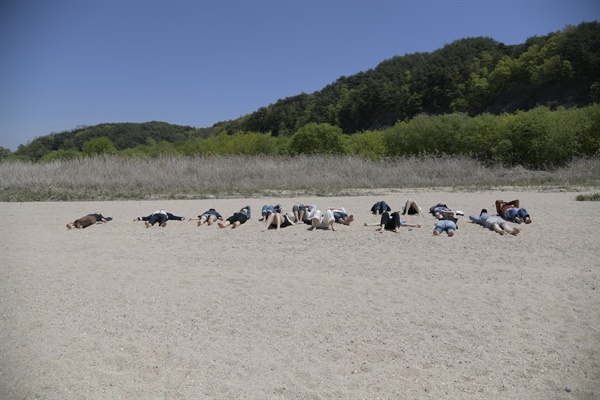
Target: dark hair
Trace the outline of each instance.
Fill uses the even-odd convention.
[[[481,215],[488,212],[487,209],[482,209],[480,213],[480,215]]]

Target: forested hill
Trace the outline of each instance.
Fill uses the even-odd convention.
[[[385,129],[400,120],[408,120],[421,113],[433,115],[462,112],[473,116],[485,112],[495,114],[525,110],[542,105],[565,107],[587,105],[600,100],[600,24],[596,21],[578,25],[541,37],[531,37],[524,44],[508,46],[489,38],[471,38],[455,41],[432,53],[418,53],[394,57],[381,63],[373,69],[347,77],[342,77],[318,92],[286,98],[239,119],[216,124],[228,131],[270,132],[274,135],[288,135],[309,122],[326,123],[342,128],[344,133]]]
[[[162,142],[181,143],[222,133],[246,132],[269,133],[274,136],[290,136],[308,123],[326,123],[339,128],[345,133],[351,134],[368,130],[384,130],[399,121],[408,121],[420,114],[437,115],[459,113],[475,116],[482,113],[499,114],[531,109],[538,106],[563,107],[586,106],[600,101],[600,22],[594,21],[579,24],[545,36],[529,38],[524,44],[509,46],[489,38],[469,38],[455,41],[432,53],[419,53],[397,56],[382,62],[373,69],[350,76],[341,78],[317,92],[289,97],[235,120],[219,122],[211,127],[201,128],[174,125],[164,122],[130,123],[107,123],[39,137],[18,149],[16,155],[36,160],[52,152],[67,150],[82,151],[84,145],[94,138],[107,137],[118,151],[139,146],[153,146]]]

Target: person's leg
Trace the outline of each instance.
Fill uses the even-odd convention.
[[[384,211],[380,219],[380,227],[381,225],[380,231],[382,231],[382,232],[386,229],[391,225],[391,218],[390,214],[386,211]],[[390,228],[393,229],[393,226]]]
[[[521,221],[526,223],[527,224],[531,223],[531,219],[526,209],[522,208],[517,208],[516,215]]]
[[[512,235],[518,235],[520,231],[519,229],[510,227],[508,223],[505,221],[501,222],[499,224],[503,231]]]
[[[292,208],[293,213],[296,224],[297,223],[300,221],[301,221],[300,216],[300,208],[298,205],[294,205]]]
[[[268,218],[268,214],[272,212],[272,210],[270,210],[274,207],[267,205],[263,205],[261,212],[262,218],[258,220],[261,221],[263,221],[267,219]]]
[[[499,217],[493,216],[490,217],[485,220],[485,226],[489,229],[493,230],[493,231],[502,235],[506,234],[506,233],[500,226],[500,222],[503,221]]]
[[[456,224],[454,221],[446,220],[446,227],[445,229],[447,233],[450,237],[454,236],[456,228]]]
[[[244,214],[239,214],[235,215],[235,220],[232,224],[232,229],[234,229],[241,225],[245,223],[248,219]]]
[[[166,227],[167,222],[169,219],[168,215],[162,214],[158,214],[157,221],[160,227]]]
[[[201,226],[202,224],[206,223],[208,219],[207,215],[203,214],[204,215],[201,215],[197,224],[197,226]]]
[[[220,228],[224,228],[232,224],[235,220],[235,216],[232,216],[228,218],[227,219],[225,222],[220,221],[219,220],[218,225]]]
[[[348,215],[349,214],[345,214],[345,219],[344,217],[342,223],[345,225],[350,225],[352,221],[353,223],[354,218],[352,214]]]
[[[209,225],[210,226],[216,221],[217,217],[214,215],[209,215],[206,222],[208,226]]]
[[[151,214],[153,215],[149,216],[148,221],[145,222],[146,227],[153,226],[157,222],[160,215],[164,215],[162,214]]]
[[[398,233],[401,225],[401,223],[400,214],[397,212],[395,212],[391,214],[390,219],[391,219],[390,223],[393,227],[394,232]]]
[[[444,222],[443,220],[439,220],[436,224],[434,228],[433,234],[434,236],[438,236],[443,232],[445,227],[443,223]]]
[[[282,214],[278,213],[277,212],[274,216],[273,221],[277,231],[279,231],[284,218]]]
[[[409,199],[405,204],[404,208],[402,212],[402,215],[408,215],[411,207],[412,202],[413,201]]]
[[[324,223],[328,226],[328,228],[332,230],[332,231],[336,231],[335,230],[334,226],[335,220],[334,214],[332,210],[327,210],[324,215],[322,221]]]
[[[321,222],[318,227],[326,230],[330,229],[335,232],[335,227],[336,219],[332,210],[326,210],[325,214],[323,214],[321,221]]]
[[[311,230],[316,230],[319,225],[320,225],[323,218],[321,211],[317,210],[316,210],[312,213],[311,222]]]
[[[266,217],[265,225],[264,229],[261,231],[265,231],[268,230],[271,225],[274,221],[276,217],[277,214],[271,213]]]
[[[494,223],[491,225],[491,229],[495,232],[501,234],[499,235],[504,235],[508,232],[506,232],[502,229],[498,223]]]
[[[408,214],[416,215],[420,216],[421,214],[421,209],[416,202],[417,201],[411,200],[410,201],[411,203]]]

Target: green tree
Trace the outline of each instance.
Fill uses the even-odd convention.
[[[43,156],[38,162],[47,162],[55,160],[68,159],[74,159],[82,156],[82,153],[75,150],[70,149],[66,150],[61,149],[56,151],[49,153]]]
[[[0,159],[3,159],[7,157],[11,154],[11,150],[7,148],[0,146]]]
[[[94,155],[107,154],[116,154],[117,150],[114,145],[112,141],[107,137],[100,137],[98,138],[94,138],[84,143],[82,149],[84,154],[90,156]]]
[[[344,154],[345,150],[342,135],[342,130],[327,123],[318,124],[314,123],[309,123],[297,131],[292,137],[289,144],[290,154]]]

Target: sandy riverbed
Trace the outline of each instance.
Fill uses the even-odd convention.
[[[241,399],[600,399],[600,202],[575,202],[575,192],[500,191],[440,192],[422,190],[352,197],[228,199],[221,200],[28,203],[0,203],[1,228],[0,313],[0,398],[7,399]],[[430,215],[406,218],[423,228],[380,234],[362,223],[379,221],[369,210],[376,201],[385,200],[396,210],[412,197],[425,209],[440,201],[465,212],[455,237],[431,235],[435,219]],[[336,231],[309,231],[304,224],[261,233],[260,206],[281,203],[286,211],[299,202],[316,204],[319,208],[342,206],[355,216],[355,222]],[[520,199],[534,219],[517,237],[501,236],[468,221],[484,207],[491,211],[495,198]],[[166,228],[149,228],[131,220],[159,208],[190,218],[213,206],[226,217],[246,204],[253,206],[252,220],[235,230],[208,226],[197,227],[195,221],[170,221]],[[81,230],[66,230],[65,224],[96,210],[115,220]]]

